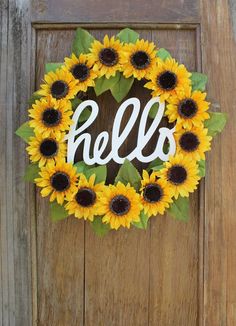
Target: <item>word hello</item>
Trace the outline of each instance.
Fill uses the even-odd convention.
[[[119,164],[122,164],[126,157],[130,162],[136,157],[140,162],[147,163],[159,158],[163,161],[167,161],[170,155],[175,154],[176,146],[173,134],[175,130],[175,127],[171,129],[164,127],[159,128],[159,135],[154,152],[147,156],[145,156],[141,153],[150,140],[159,125],[164,114],[165,104],[161,103],[159,97],[154,97],[146,105],[142,113],[140,120],[137,139],[137,147],[125,157],[120,157],[118,153],[120,148],[130,133],[138,117],[140,110],[140,101],[136,98],[130,98],[123,102],[117,111],[113,124],[111,139],[111,151],[107,156],[102,158],[103,153],[107,146],[109,141],[109,133],[106,131],[102,131],[97,137],[94,144],[93,152],[93,156],[90,155],[91,135],[85,131],[88,127],[92,125],[96,118],[99,112],[99,108],[96,102],[92,100],[87,100],[81,103],[76,109],[73,116],[73,124],[66,138],[68,141],[67,156],[68,162],[74,163],[75,154],[77,149],[83,141],[83,160],[88,165],[92,165],[96,163],[100,165],[106,164],[110,161],[113,160]],[[146,126],[149,112],[151,108],[155,103],[159,103],[159,109],[148,130],[146,130]],[[132,112],[126,125],[122,132],[120,132],[120,127],[123,115],[129,106],[132,106]],[[91,107],[91,113],[87,121],[78,127],[79,118],[82,113],[87,107]],[[166,140],[169,144],[168,154],[163,152],[163,147]]]

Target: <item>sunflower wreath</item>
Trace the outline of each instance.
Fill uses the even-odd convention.
[[[25,179],[36,183],[41,189],[42,197],[50,196],[50,215],[53,220],[61,220],[72,214],[77,218],[88,220],[97,234],[104,235],[111,229],[136,227],[146,229],[149,217],[166,212],[177,219],[186,221],[189,217],[189,194],[195,190],[200,180],[205,174],[205,152],[210,150],[211,138],[223,130],[226,120],[225,113],[208,112],[210,103],[206,100],[205,88],[208,77],[198,72],[188,72],[185,66],[174,60],[166,49],[157,47],[154,43],[139,38],[139,34],[128,28],[121,30],[117,35],[110,38],[106,35],[101,43],[88,32],[80,28],[76,32],[72,48],[72,55],[64,59],[63,63],[46,63],[46,74],[39,90],[35,92],[30,100],[29,119],[15,133],[28,143],[27,151],[31,162],[26,170]],[[176,152],[166,162],[156,159],[140,174],[131,162],[126,159],[121,166],[115,179],[114,185],[106,185],[106,166],[90,166],[81,161],[74,164],[68,163],[66,158],[67,146],[66,134],[70,131],[73,113],[82,101],[81,95],[93,87],[97,96],[109,90],[117,102],[121,102],[131,89],[134,79],[146,81],[145,87],[149,89],[153,97],[159,96],[161,102],[165,102],[165,115],[170,123],[175,123],[174,137],[176,144]],[[80,117],[79,122],[85,122],[89,117],[91,112],[87,108]],[[158,106],[154,104],[149,113],[149,118],[154,119],[158,111]]]

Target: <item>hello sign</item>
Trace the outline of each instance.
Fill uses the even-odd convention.
[[[160,97],[155,97],[149,100],[142,112],[142,113],[139,125],[136,148],[125,157],[120,157],[118,153],[120,148],[132,130],[140,112],[141,106],[138,98],[133,97],[123,102],[117,111],[113,124],[111,139],[111,151],[104,159],[102,156],[109,142],[109,134],[106,130],[99,133],[95,141],[92,156],[90,156],[91,136],[86,130],[86,129],[93,124],[99,113],[99,108],[97,103],[92,100],[87,100],[81,103],[76,109],[73,115],[73,123],[66,137],[68,142],[67,155],[68,162],[74,163],[75,155],[78,147],[83,144],[83,161],[88,165],[92,165],[96,163],[100,165],[106,164],[112,160],[119,164],[122,164],[126,158],[130,161],[136,158],[141,162],[146,163],[150,162],[158,158],[163,161],[167,161],[170,155],[174,155],[176,147],[174,136],[175,127],[169,129],[166,127],[159,128],[159,136],[154,151],[146,157],[141,153],[159,126],[164,114],[165,104],[160,102]],[[159,103],[159,109],[148,130],[146,130],[148,115],[152,107],[155,103]],[[87,121],[78,127],[78,123],[80,116],[87,107],[91,107],[91,113]],[[122,132],[120,132],[121,121],[125,112],[131,106],[132,108],[132,112],[126,125]],[[169,145],[168,153],[164,152],[163,147],[167,141]]]

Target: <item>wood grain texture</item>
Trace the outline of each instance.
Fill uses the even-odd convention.
[[[38,193],[37,200],[37,259],[38,291],[38,325],[44,326],[47,325],[54,326],[83,325],[84,296],[84,222],[70,218],[64,221],[57,223],[52,222],[48,215],[48,201],[44,200]],[[67,31],[59,30],[55,32],[44,31],[37,33],[36,70],[36,87],[38,87],[43,77],[46,62],[59,62],[63,61],[64,57],[70,54],[71,50],[71,42],[73,35],[73,31]]]
[[[4,326],[21,325],[27,326],[32,325],[31,264],[31,226],[31,219],[34,215],[34,194],[31,187],[22,180],[26,163],[25,144],[13,133],[26,118],[26,103],[31,91],[30,68],[31,57],[30,52],[30,40],[31,36],[28,11],[28,1],[3,0],[0,4],[0,40],[1,44],[0,51],[0,60],[1,64],[0,73],[0,149],[1,153],[0,166],[0,197],[0,232],[1,264],[0,271],[1,275],[0,324]]]
[[[143,232],[138,230],[113,232],[103,239],[97,238],[87,224],[84,230],[82,223],[72,219],[55,224],[48,220],[48,206],[45,200],[38,197],[37,212],[38,300],[39,325],[43,325],[47,322],[51,325],[76,325],[83,320],[85,325],[99,325],[103,326],[116,325],[171,325],[196,325],[198,306],[198,195],[194,194],[192,209],[192,218],[190,223],[186,225],[173,221],[170,217],[154,218],[149,229]],[[152,40],[171,51],[174,57],[185,64],[189,70],[196,70],[196,46],[195,41],[196,35],[194,30],[148,30],[139,30],[141,37]],[[37,53],[36,57],[37,65],[37,86],[43,75],[44,63],[48,61],[61,61],[70,51],[70,46],[74,30],[41,30],[37,31]],[[113,118],[118,106],[108,93],[98,99],[101,110],[95,124],[90,130],[94,136],[103,129],[111,131]],[[137,83],[128,96],[138,96],[144,104],[150,96]],[[105,34],[114,34],[118,31],[114,29],[94,29],[90,31],[101,40]],[[134,147],[134,137],[129,137],[122,149],[124,153]],[[109,167],[110,181],[113,181],[118,167],[115,163]],[[78,248],[77,252],[72,252],[74,247]],[[78,278],[73,280],[73,276],[78,274]],[[76,310],[71,302],[76,302]],[[177,296],[178,300],[173,295],[173,291]],[[92,92],[90,98],[95,98]]]
[[[28,0],[1,0],[0,5],[0,60],[1,64],[0,73],[0,176],[1,180],[0,217],[0,326],[27,326],[31,325],[50,326],[129,326],[133,325],[148,326],[236,326],[236,265],[235,172],[236,151],[234,143],[236,120],[236,101],[234,96],[236,64],[235,59],[235,45],[229,3],[223,0],[201,0],[201,16],[198,1],[183,0],[159,1],[146,3],[137,0],[133,11],[134,1],[116,4],[115,10],[112,2],[96,2],[97,10],[89,10],[95,5],[92,0],[78,3],[74,1],[32,1],[33,16],[30,17]],[[89,226],[73,218],[55,224],[50,221],[48,214],[48,203],[38,195],[36,206],[34,189],[22,181],[26,160],[23,141],[14,136],[15,129],[26,119],[27,101],[32,90],[39,85],[44,72],[44,63],[48,61],[60,61],[70,53],[75,24],[59,24],[79,21],[91,27],[94,21],[102,23],[109,21],[117,27],[117,23],[129,21],[131,25],[144,23],[140,34],[164,47],[191,70],[200,69],[201,55],[203,71],[209,76],[208,91],[214,109],[230,113],[226,131],[214,141],[212,151],[208,156],[205,190],[202,183],[200,196],[196,192],[191,198],[191,221],[185,225],[166,216],[153,218],[147,231],[131,230],[111,233],[103,239],[96,237]],[[107,32],[112,35],[117,29],[95,24],[91,31],[100,38]],[[101,96],[98,103],[108,111],[108,104],[116,107],[110,96]],[[191,23],[201,22],[197,30],[189,29],[192,25],[167,25],[172,22]],[[147,94],[140,91],[140,86],[135,85],[131,93],[140,93],[142,101],[146,102]],[[107,125],[102,118],[94,129],[94,134]],[[29,22],[39,22],[40,30],[32,30]],[[199,30],[201,34],[201,52],[197,43]],[[133,146],[133,142],[126,142],[123,151]],[[111,180],[116,168],[114,164],[109,173]],[[51,23],[58,23],[53,30]]]
[[[198,191],[191,198],[191,220],[186,224],[174,220],[168,216],[154,218],[151,220],[150,243],[150,281],[149,326],[161,325],[170,326],[197,325],[198,309],[198,274],[199,252],[199,241],[198,237],[199,227],[199,212]],[[196,31],[187,30],[181,31],[163,31],[152,32],[152,38],[154,42],[159,44],[159,46],[167,48],[176,60],[185,64],[189,71],[196,71],[198,61],[196,47]]]
[[[32,0],[32,16],[33,22],[45,22],[78,23],[112,22],[110,23],[119,22],[130,23],[134,22],[138,23],[151,22],[165,23],[169,22],[174,23],[188,23],[199,22],[199,2],[191,0],[170,0],[166,1],[162,0],[155,1],[155,0],[144,1],[140,0],[122,0],[118,1],[112,0],[97,0],[96,2],[93,0],[82,1],[66,0],[52,0],[48,1],[44,0]]]
[[[149,243],[149,231],[144,232],[123,230],[119,232],[111,232],[105,239],[100,239],[94,235],[89,225],[86,225],[85,234],[85,310],[85,316],[84,325],[89,326],[96,324],[100,326],[117,325],[146,325],[148,321],[149,297],[148,299],[149,285],[149,257],[148,253]],[[100,116],[93,131],[95,134],[103,128],[111,133],[113,120],[118,106],[109,96],[104,95],[100,104],[101,106]],[[138,96],[143,106],[148,97],[147,91],[142,92],[142,87],[137,83],[127,97]],[[135,135],[137,131],[137,123],[134,131],[126,141],[121,151],[123,155],[135,147]],[[92,31],[95,36],[101,40],[106,33],[111,35],[117,33],[117,30],[110,30],[103,29]],[[113,182],[116,173],[119,167],[116,164],[108,165],[110,181]],[[138,30],[141,36],[147,38],[151,39],[151,32]],[[126,122],[128,117],[126,115],[124,121]]]
[[[229,2],[221,0],[217,1],[213,1],[201,0],[202,12],[202,48],[203,70],[209,77],[208,90],[210,99],[214,104],[215,110],[221,110],[228,113],[229,117],[225,131],[213,143],[212,152],[208,155],[205,200],[204,278],[204,309],[202,315],[202,325],[219,325],[226,326],[236,325],[236,243],[235,239],[236,227],[236,220],[235,218],[236,206],[235,196],[236,192],[236,185],[235,181],[236,173],[236,168],[235,164],[236,156],[236,148],[234,143],[236,123],[236,100],[234,95],[236,88],[236,77],[235,79],[236,65],[235,57],[236,51],[236,47],[233,36],[230,14]]]

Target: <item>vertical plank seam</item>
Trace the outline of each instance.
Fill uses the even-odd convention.
[[[31,219],[31,254],[32,258],[31,262],[32,284],[31,293],[32,291],[32,322],[33,326],[37,326],[38,316],[38,284],[37,279],[38,263],[37,256],[38,258],[37,251],[37,197],[36,188],[37,187],[33,186],[34,196],[34,213]],[[31,59],[31,71],[33,71],[33,76],[31,76],[31,91],[36,89],[36,64],[37,42],[37,32],[31,24],[31,45],[35,46],[34,51],[32,46],[31,51],[32,54]]]
[[[8,260],[7,259],[7,257],[4,257],[3,246],[2,241],[3,243],[3,234],[1,237],[1,286],[2,284],[1,291],[1,296],[2,300],[1,304],[2,318],[1,316],[2,322],[2,326],[3,324],[5,316],[6,317],[8,321],[9,320],[4,310],[4,302],[9,299],[8,298],[8,294],[7,290],[4,296],[4,259]],[[6,11],[7,11],[7,15],[6,42],[6,63],[7,65],[8,55],[7,51],[8,47],[8,43],[9,25],[9,14],[8,10],[9,6],[9,1],[7,1],[7,8],[3,8],[4,4],[2,4],[2,9],[1,13],[2,17],[1,32],[2,34],[3,26],[3,16],[5,12]],[[4,231],[3,222],[3,218],[4,220],[4,226],[6,222],[6,209],[4,209],[4,214],[3,211],[3,205],[1,205],[1,230],[2,234]],[[1,199],[5,200],[6,193],[5,195],[1,194]],[[3,41],[3,36],[1,40],[2,51],[5,49],[2,45]],[[7,90],[6,88],[4,94],[6,99],[7,96]],[[1,52],[1,62],[3,61],[2,57],[3,53]],[[5,72],[5,77],[7,77],[7,68]],[[4,138],[6,141],[6,133],[5,131]],[[6,165],[5,159],[4,160],[4,169]],[[3,120],[6,117],[2,117],[2,122]],[[6,294],[7,298],[3,298]],[[2,66],[1,68],[1,75],[2,73]],[[5,236],[7,236],[7,233],[5,233]],[[6,239],[5,238],[7,244],[7,237]],[[8,314],[8,309],[7,312]]]
[[[2,325],[4,325],[4,319],[9,325],[9,311],[7,308],[5,311],[5,302],[8,302],[9,298],[8,287],[5,289],[6,285],[4,281],[4,273],[8,274],[8,264],[7,245],[8,241],[7,232],[4,232],[4,226],[6,226],[7,220],[7,210],[6,206],[2,202],[1,207],[1,286],[1,307],[2,315],[1,317],[2,321]],[[9,1],[6,1],[6,3],[2,3],[1,12],[2,21],[1,26],[1,33],[3,33],[3,20],[5,14],[6,20],[6,34],[5,39],[6,43],[5,52],[4,50],[3,41],[3,34],[1,40],[1,48],[2,46],[1,55],[1,62],[3,62],[3,51],[4,51],[6,60],[5,65],[6,63],[4,75],[7,81],[8,71],[7,69],[8,65],[8,53],[9,31]],[[6,103],[7,93],[7,86],[4,90],[4,103]],[[6,166],[6,152],[2,161],[3,163],[4,170]],[[1,200],[6,201],[6,193],[1,194]],[[5,112],[2,111],[2,121],[6,120]],[[7,136],[6,127],[4,137],[6,143]],[[4,64],[1,67],[1,77],[3,74],[2,72]],[[4,180],[6,179],[6,175],[2,172],[4,176]],[[5,247],[2,247],[5,239]],[[4,106],[2,106],[3,111],[4,110]],[[4,208],[4,213],[3,211]]]
[[[199,196],[198,200],[200,221],[199,222],[199,233],[198,237],[199,241],[198,243],[199,247],[199,252],[198,273],[198,310],[197,323],[199,326],[203,326],[203,319],[202,319],[204,307],[204,262],[205,232],[205,215],[206,217],[205,210],[205,179],[201,179],[201,185],[199,189]],[[196,30],[196,47],[197,69],[198,71],[202,72],[202,53],[201,30],[201,25],[199,24]]]
[[[202,232],[202,249],[201,253],[202,257],[200,264],[202,264],[202,268],[201,275],[202,284],[203,285],[199,284],[199,295],[201,295],[199,305],[199,326],[205,326],[205,294],[206,288],[205,290],[206,274],[206,255],[205,253],[207,249],[206,246],[207,246],[207,242],[205,238],[207,236],[206,231],[207,224],[206,221],[206,211],[207,207],[206,202],[206,195],[205,190],[207,174],[207,164],[206,166],[206,177],[204,178],[204,182],[202,185],[201,189],[203,201],[203,205],[201,211],[200,210]],[[200,49],[199,47],[200,54],[200,58],[201,62],[199,63],[200,65],[201,72],[203,72],[203,54],[202,45],[203,43],[202,26],[200,23]],[[200,1],[200,11],[202,7],[202,1]],[[199,274],[200,272],[200,267],[199,269]]]
[[[9,219],[10,217],[13,226],[13,230],[12,241],[14,242],[14,223],[14,219],[12,215],[13,201],[13,197],[12,192],[7,192],[8,185],[13,183],[13,177],[11,169],[11,166],[9,170],[8,163],[9,165],[8,158],[9,158],[8,149],[9,149],[8,144],[11,144],[10,148],[12,152],[10,157],[12,158],[14,153],[13,148],[13,143],[12,134],[11,137],[8,133],[8,128],[5,129],[6,149],[5,163],[6,171],[6,192],[7,196],[6,203],[6,233],[7,255],[7,277],[8,299],[8,308],[7,306],[8,314],[8,325],[11,326],[11,322],[15,322],[15,317],[12,321],[11,315],[15,316],[15,295],[13,295],[14,304],[11,300],[11,292],[15,294],[15,275],[14,252],[14,243],[12,245],[11,250],[9,247]],[[6,93],[8,98],[8,91],[10,88],[10,94],[14,93],[13,87],[15,86],[11,82],[11,78],[9,78],[9,63],[8,65],[9,56],[12,56],[14,54],[9,52],[9,47],[11,46],[10,41],[10,32],[11,34],[10,25],[10,0],[8,3],[8,14],[7,31],[8,29],[7,38],[7,72],[6,79],[7,91]],[[6,126],[12,126],[8,122],[9,117],[13,121],[13,101],[11,97],[11,112],[7,111],[6,115]],[[10,256],[13,255],[13,277],[9,271]],[[8,197],[11,193],[10,198]],[[10,203],[10,208],[8,207]],[[7,114],[8,112],[11,114]]]
[[[82,312],[83,310],[83,326],[85,326],[86,322],[85,314],[86,308],[86,257],[85,259],[86,255],[86,224],[87,223],[83,222],[84,234],[84,257],[83,263],[84,261],[83,272],[83,298],[82,303],[83,301],[83,307]]]
[[[148,307],[147,324],[149,326],[150,324],[150,301],[151,289],[150,291],[151,281],[150,279],[151,275],[151,246],[152,224],[150,219],[149,224],[149,251],[148,253],[149,257],[149,261],[148,265],[149,269],[148,280],[148,303],[147,301]],[[153,32],[151,29],[151,39],[153,42]]]
[[[151,279],[150,281],[151,273],[151,253],[150,255],[151,250],[151,246],[152,232],[151,233],[152,229],[152,223],[150,223],[149,226],[149,275],[148,292],[148,320],[147,318],[148,323],[147,325],[149,326],[150,324],[150,299],[151,289],[150,291],[151,283]]]

